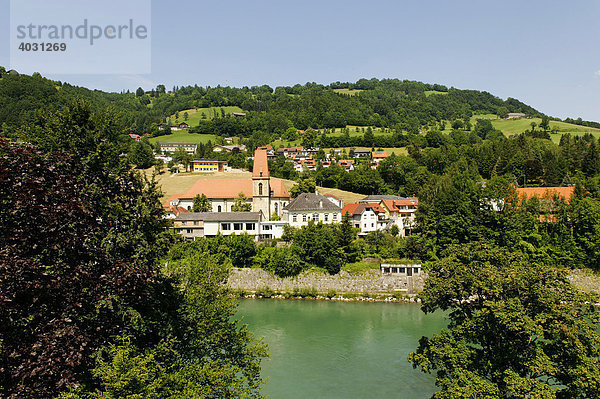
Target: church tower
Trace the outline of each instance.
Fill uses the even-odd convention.
[[[253,211],[256,212],[262,211],[265,220],[270,220],[271,211],[270,213],[271,206],[271,195],[270,180],[268,166],[268,161],[267,152],[264,150],[256,150],[254,156],[253,173],[252,177],[253,185]]]

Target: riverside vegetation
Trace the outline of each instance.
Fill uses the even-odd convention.
[[[597,296],[578,292],[565,277],[569,268],[600,268],[600,152],[595,135],[564,135],[558,144],[549,139],[548,117],[515,100],[500,100],[486,93],[456,90],[400,81],[360,81],[352,85],[307,85],[294,88],[208,89],[182,88],[167,96],[163,87],[148,95],[100,93],[41,78],[7,75],[0,69],[0,121],[4,138],[0,142],[0,217],[3,227],[0,239],[0,396],[95,398],[132,397],[260,397],[260,361],[266,354],[264,346],[230,317],[236,308],[223,284],[229,266],[260,266],[279,275],[292,275],[314,266],[333,274],[366,255],[422,260],[430,276],[420,297],[424,311],[446,310],[450,316],[448,328],[423,340],[409,359],[416,368],[436,375],[437,398],[600,398],[600,373]],[[358,240],[347,223],[336,226],[314,225],[286,233],[287,246],[255,245],[246,237],[204,239],[193,243],[176,243],[162,214],[157,186],[133,170],[132,158],[118,155],[137,152],[125,134],[142,131],[182,107],[239,106],[249,112],[246,118],[213,118],[198,126],[218,135],[238,135],[254,146],[300,128],[307,128],[302,139],[316,146],[318,140],[346,140],[323,130],[353,124],[367,126],[361,139],[379,145],[370,125],[392,130],[379,136],[405,144],[408,154],[389,157],[376,171],[364,165],[349,173],[333,168],[298,175],[299,191],[312,189],[316,182],[364,193],[419,195],[416,231],[406,239],[382,231]],[[508,139],[487,120],[466,123],[475,112],[499,113],[520,111],[542,118],[542,123]],[[569,201],[516,198],[516,185],[575,185],[575,194]],[[289,173],[285,161],[274,162],[273,175]],[[360,93],[335,93],[339,88],[360,89]],[[423,94],[432,88],[448,95]],[[451,119],[452,130],[441,129]]]

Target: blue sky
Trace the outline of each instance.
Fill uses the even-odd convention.
[[[550,115],[563,118],[568,116],[600,121],[600,15],[600,2],[592,0],[570,1],[488,1],[484,0],[362,1],[307,0],[299,2],[265,0],[220,2],[168,1],[154,0],[152,4],[152,73],[142,75],[46,75],[41,64],[38,71],[49,77],[88,87],[111,91],[134,90],[139,86],[148,89],[163,83],[169,88],[188,84],[245,86],[268,84],[272,86],[311,82],[355,81],[363,77],[410,79],[467,89],[486,90],[502,98],[515,97]],[[9,0],[0,0],[0,65],[9,65]],[[68,8],[61,8],[56,13],[69,13]],[[119,63],[119,54],[114,54],[113,62]]]

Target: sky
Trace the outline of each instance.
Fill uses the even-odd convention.
[[[272,87],[307,83],[354,82],[361,78],[395,78],[442,84],[451,87],[487,91],[501,98],[514,97],[551,116],[600,121],[600,2],[596,0],[552,1],[423,0],[404,1],[306,0],[298,2],[268,0],[212,2],[186,0],[176,1],[142,0],[151,3],[150,73],[134,74],[110,74],[112,68],[106,68],[106,74],[53,74],[45,72],[43,62],[37,69],[43,76],[94,89],[109,91],[135,90],[138,86],[148,90],[162,83],[167,87],[197,84],[201,86],[229,85],[238,87],[267,84]],[[10,66],[10,0],[0,0],[0,65]],[[53,0],[57,15],[69,16],[68,0]],[[115,53],[103,58],[116,65],[129,54]],[[103,2],[76,0],[77,4],[89,4],[90,11]],[[119,16],[119,9],[112,8],[106,12]]]

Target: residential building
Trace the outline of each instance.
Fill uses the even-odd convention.
[[[396,198],[384,198],[380,200],[379,204],[386,214],[386,215],[391,222],[399,227],[401,236],[410,235],[415,227],[416,221],[416,216],[415,214],[418,207],[418,199],[415,197],[406,198],[398,197]]]
[[[343,200],[340,198],[339,198],[332,194],[326,193],[327,194],[323,194],[323,196],[330,200],[333,203],[341,208],[343,208]]]
[[[137,141],[141,141],[141,136],[137,134],[130,133],[128,136],[133,140]]]
[[[338,163],[341,167],[345,168],[347,171],[351,171],[354,170],[354,160],[352,159],[348,160],[339,160]]]
[[[174,219],[181,213],[185,213],[189,212],[188,210],[182,207],[167,205],[164,206],[165,216],[163,216],[167,219]]]
[[[379,166],[380,162],[386,159],[388,155],[387,155],[385,151],[374,151],[372,154],[372,162],[376,167]]]
[[[164,153],[175,153],[178,149],[182,148],[188,153],[192,154],[196,152],[197,148],[197,144],[188,142],[160,142],[159,145],[160,151]]]
[[[283,220],[289,222],[290,226],[295,227],[300,227],[308,225],[309,220],[316,223],[321,222],[328,224],[341,222],[341,207],[337,205],[327,197],[316,193],[302,193],[284,208],[284,213]]]
[[[367,158],[371,156],[371,151],[369,150],[353,150],[353,157],[356,158]]]
[[[389,221],[383,208],[376,203],[367,203],[361,202],[359,203],[346,205],[342,210],[342,217],[349,219],[353,227],[361,229],[359,235],[365,235],[371,232],[379,230],[383,230],[387,228]]]
[[[516,191],[518,198],[517,200],[519,204],[524,200],[522,199],[530,200],[536,197],[540,202],[540,211],[539,220],[543,222],[556,222],[556,214],[560,201],[564,201],[566,204],[570,203],[575,193],[575,186],[569,186],[567,187],[537,187],[517,188]]]

